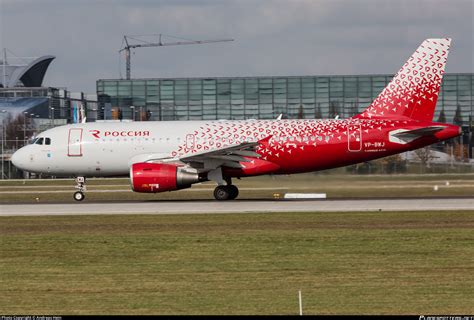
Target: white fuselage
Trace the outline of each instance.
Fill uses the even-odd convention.
[[[37,136],[52,139],[50,145],[40,144],[31,144],[19,149],[12,160],[18,168],[33,172],[41,172],[59,176],[63,175],[96,176],[127,175],[131,164],[135,162],[145,161],[151,158],[167,158],[172,157],[171,153],[186,137],[184,133],[197,125],[196,123],[184,122],[119,122],[115,123],[90,123],[69,125],[50,129]]]

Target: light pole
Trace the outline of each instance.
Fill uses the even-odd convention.
[[[132,114],[132,120],[135,121],[135,106],[131,105],[133,106],[130,106],[130,107]]]
[[[26,118],[28,114],[28,113],[26,110],[24,113],[24,131],[23,142],[23,146],[26,145]]]
[[[1,178],[3,181],[4,177],[4,150],[5,132],[5,114],[7,111],[5,110],[3,110],[1,111],[2,115],[2,135],[1,154]]]
[[[51,115],[52,123],[52,127],[54,127],[54,109],[56,108],[52,107],[51,108]]]
[[[94,112],[94,118],[95,120],[93,121],[98,120],[98,109],[96,108],[91,108],[90,111]]]
[[[34,120],[35,120],[35,116],[37,117],[38,115],[33,114],[35,113],[30,113],[30,125],[32,125]],[[28,139],[26,139],[26,143],[28,143]],[[33,131],[32,129],[31,131]]]
[[[2,136],[1,153],[1,178],[3,181],[4,177],[4,145],[5,135],[5,131],[4,126],[5,128],[4,122],[4,118],[2,114]],[[3,109],[2,112],[3,114]]]
[[[34,120],[35,116],[37,118],[40,116],[33,113],[31,113],[30,116],[31,116],[30,119],[30,125],[32,125],[31,130],[32,128],[31,133],[33,137],[35,133],[35,127],[34,123],[35,124]],[[28,139],[27,142],[28,144]]]

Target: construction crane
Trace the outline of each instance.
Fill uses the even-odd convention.
[[[202,40],[192,40],[179,38],[171,36],[167,36],[162,34],[156,34],[152,35],[125,35],[122,42],[123,48],[119,50],[120,53],[124,51],[125,52],[126,66],[126,79],[130,81],[131,75],[131,49],[149,47],[169,46],[180,45],[203,44],[209,43],[224,42],[234,41],[234,39],[224,39]],[[151,37],[150,36],[159,38],[157,42],[150,42],[139,38],[146,36]],[[162,42],[162,36],[181,40],[183,41],[171,42]],[[138,42],[140,43],[132,43],[132,41]]]

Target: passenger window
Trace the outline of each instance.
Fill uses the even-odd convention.
[[[35,143],[35,144],[42,145],[43,144],[43,140],[45,139],[41,138],[38,138]]]
[[[51,143],[51,139],[49,138],[45,138],[45,145],[50,145]]]

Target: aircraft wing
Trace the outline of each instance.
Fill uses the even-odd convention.
[[[255,152],[256,147],[264,140],[254,142],[245,142],[207,151],[196,153],[182,157],[178,160],[182,162],[190,164],[193,167],[200,169],[207,169],[211,170],[220,167],[226,167],[239,169],[243,167],[239,162],[250,162],[250,160],[244,157],[259,158],[261,155]],[[269,137],[263,140],[269,139]]]
[[[203,151],[191,154],[185,155],[179,158],[171,157],[167,154],[153,153],[155,154],[143,154],[133,157],[130,161],[130,165],[141,162],[150,162],[174,164],[184,163],[200,171],[209,171],[220,167],[224,167],[240,169],[244,167],[240,162],[252,162],[252,158],[258,159],[262,156],[255,151],[260,144],[267,143],[271,136],[269,136],[261,140],[253,142],[244,142],[210,150]]]

